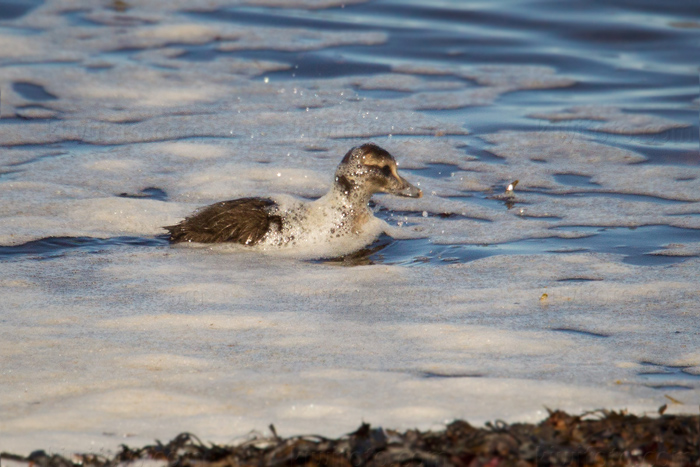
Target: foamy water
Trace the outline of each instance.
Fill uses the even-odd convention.
[[[0,451],[27,453],[37,448],[57,452],[114,450],[121,443],[136,445],[190,431],[207,441],[228,442],[274,423],[280,436],[304,433],[339,435],[365,422],[396,428],[438,428],[451,419],[537,421],[551,408],[579,411],[605,407],[652,414],[664,403],[674,412],[696,412],[700,399],[700,338],[697,278],[700,271],[700,158],[698,154],[697,65],[686,58],[696,52],[700,23],[681,9],[592,5],[575,16],[556,7],[505,1],[492,6],[450,1],[427,7],[410,1],[273,3],[157,2],[120,10],[87,2],[57,1],[11,8],[0,3],[0,65],[2,72],[0,126]],[[276,254],[228,247],[169,247],[161,226],[175,223],[202,205],[237,197],[281,195],[314,200],[328,191],[336,165],[350,147],[372,140],[396,156],[402,174],[425,192],[421,200],[375,195],[373,209],[389,231],[365,255],[344,263],[308,260],[314,252]],[[518,179],[513,197],[503,190]]]

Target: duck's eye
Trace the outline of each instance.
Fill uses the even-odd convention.
[[[389,165],[386,165],[381,168],[381,170],[382,174],[387,177],[391,176],[392,174],[391,169]]]

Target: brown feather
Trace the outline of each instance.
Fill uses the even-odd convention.
[[[231,242],[252,245],[259,242],[270,229],[272,225],[277,225],[278,229],[282,229],[282,220],[280,216],[270,214],[270,210],[275,204],[272,200],[261,198],[243,198],[234,200],[220,202],[206,207],[176,225],[163,227],[170,232],[170,239],[171,243],[188,242],[211,243]]]

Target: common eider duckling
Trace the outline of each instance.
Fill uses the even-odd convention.
[[[294,199],[244,198],[219,202],[201,209],[178,224],[164,227],[170,234],[170,242],[175,243],[183,242],[216,243],[228,242],[251,246],[280,247],[292,245],[330,243],[340,244],[344,254],[360,249],[375,240],[386,229],[387,224],[375,217],[367,205],[373,194],[382,192],[416,199],[422,196],[422,191],[399,175],[397,171],[397,163],[390,153],[374,144],[369,143],[351,149],[343,158],[336,171],[333,186],[327,194],[314,201],[306,202]]]

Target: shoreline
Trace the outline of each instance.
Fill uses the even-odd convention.
[[[458,419],[439,431],[408,430],[404,432],[362,424],[356,431],[335,439],[314,435],[279,437],[273,424],[269,426],[271,436],[256,435],[236,445],[219,445],[200,440],[195,434],[183,433],[166,443],[157,442],[140,448],[134,448],[123,444],[120,451],[111,458],[96,454],[75,454],[70,458],[38,450],[25,457],[4,452],[0,454],[0,462],[3,466],[86,466],[103,467],[126,464],[219,466],[234,465],[335,465],[339,466],[412,465],[460,466],[541,465],[615,466],[630,465],[689,466],[700,464],[700,415],[664,414],[666,405],[658,409],[659,417],[637,416],[621,411],[597,410],[576,415],[549,410],[549,416],[538,424],[490,422],[480,429]]]

